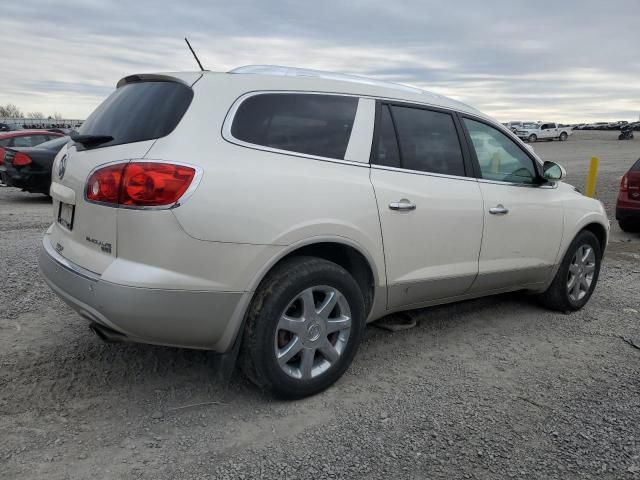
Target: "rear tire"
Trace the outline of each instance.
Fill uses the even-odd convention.
[[[624,135],[623,134],[619,134],[618,140],[622,140],[624,139]]]
[[[537,136],[535,134],[531,134],[528,138],[528,142],[533,143],[537,141]]]
[[[622,230],[629,233],[636,233],[640,232],[640,221],[635,223],[627,220],[618,220],[618,223],[621,229]]]
[[[559,139],[562,143],[562,141],[566,141],[568,137],[568,135],[564,132],[562,132],[559,137]]]
[[[241,352],[241,366],[246,376],[259,387],[269,391],[279,397],[293,399],[309,396],[325,390],[340,378],[352,362],[364,332],[366,316],[363,295],[357,283],[345,269],[335,263],[315,257],[295,257],[280,263],[262,282],[252,302],[247,319]]]
[[[567,312],[581,309],[588,301],[596,286],[601,265],[602,251],[600,244],[596,236],[591,232],[583,230],[576,237],[570,245],[556,274],[553,281],[546,291],[540,295],[540,302],[549,309]]]

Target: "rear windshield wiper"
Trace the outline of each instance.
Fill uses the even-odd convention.
[[[114,138],[108,135],[84,135],[72,133],[70,136],[73,141],[81,144],[86,147],[91,146],[96,146],[113,140]]]

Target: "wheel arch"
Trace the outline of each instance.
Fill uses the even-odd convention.
[[[367,317],[374,306],[377,287],[380,283],[381,274],[377,270],[372,256],[358,244],[350,239],[342,237],[314,237],[291,245],[270,260],[255,277],[249,287],[253,297],[260,285],[271,271],[285,260],[298,256],[313,256],[334,262],[344,268],[353,276],[361,291],[365,302]]]
[[[595,222],[591,222],[582,227],[578,233],[582,231],[588,231],[594,234],[598,240],[601,248],[603,254],[607,245],[608,237],[606,228],[602,224]]]
[[[557,256],[556,263],[547,282],[542,290],[545,290],[552,282],[573,240],[583,231],[588,231],[594,234],[598,240],[603,254],[606,248],[608,240],[608,229],[602,222],[604,221],[600,215],[590,214],[578,220],[576,228],[565,234]]]

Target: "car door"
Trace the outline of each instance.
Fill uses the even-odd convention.
[[[488,123],[480,119],[464,116],[462,121],[479,177],[478,181],[484,204],[484,228],[479,263],[479,275],[472,288],[472,292],[498,290],[539,285],[548,279],[556,262],[563,234],[564,212],[561,197],[556,184],[542,181],[539,165],[521,145]]]
[[[548,130],[548,124],[541,124],[539,130],[538,135],[537,133],[538,139],[544,139],[548,138],[549,135]]]
[[[372,155],[371,179],[377,200],[383,239],[388,287],[388,308],[407,306],[463,294],[470,288],[477,274],[483,222],[482,201],[477,180],[470,175],[472,167],[465,145],[460,142],[461,127],[453,114],[446,111],[404,105],[379,103]]]

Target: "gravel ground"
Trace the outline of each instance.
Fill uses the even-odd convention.
[[[257,478],[640,478],[640,352],[622,338],[640,343],[640,237],[623,234],[615,224],[597,290],[586,308],[570,316],[546,311],[524,294],[505,295],[411,312],[418,321],[416,329],[392,334],[371,326],[352,367],[336,385],[324,393],[302,401],[281,403],[259,392],[236,374],[227,385],[216,380],[213,356],[208,353],[143,345],[107,345],[90,335],[86,323],[49,292],[37,273],[36,250],[50,218],[50,203],[43,197],[0,187],[0,479],[31,479],[142,478],[146,479]],[[561,162],[569,172],[568,181],[582,188],[590,155],[601,157],[598,193],[612,216],[620,176],[640,154],[639,141],[617,142],[615,132],[577,132],[567,142],[537,143],[534,148],[545,159]]]

